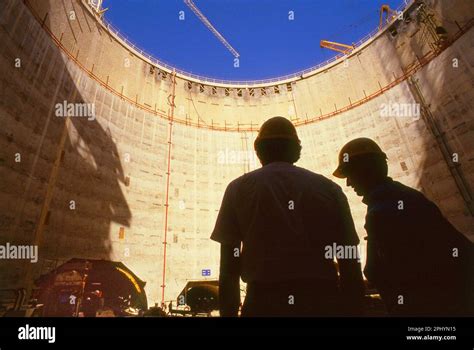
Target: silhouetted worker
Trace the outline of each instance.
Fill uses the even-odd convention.
[[[351,141],[342,148],[339,155],[339,165],[333,175],[340,178],[347,178],[347,185],[353,187],[358,196],[362,196],[367,208],[365,228],[368,234],[367,249],[367,261],[363,272],[367,278],[379,291],[390,314],[397,315],[460,315],[467,312],[468,285],[469,275],[469,258],[472,264],[472,244],[445,219],[436,205],[425,197],[422,193],[393,180],[388,175],[387,156],[373,140],[366,138],[359,138]]]
[[[239,277],[247,284],[247,292],[241,312],[241,316],[309,316],[360,313],[363,299],[363,284],[360,264],[356,253],[359,243],[346,197],[338,185],[323,176],[293,165],[300,157],[301,146],[295,128],[290,121],[282,117],[274,117],[264,122],[254,143],[254,147],[263,167],[242,176],[231,182],[226,189],[215,227],[211,238],[221,244],[219,296],[221,316],[237,316],[240,300]],[[331,250],[336,246],[353,248],[351,256],[338,256],[340,275],[340,286],[338,286],[338,277]]]

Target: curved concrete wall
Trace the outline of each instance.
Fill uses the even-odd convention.
[[[471,28],[474,4],[467,0],[425,2],[436,19],[448,31],[447,46],[435,52],[424,24],[417,20],[416,5],[407,10],[412,22],[395,22],[398,33],[394,38],[387,29],[356,50],[351,56],[306,76],[268,86],[212,85],[179,75],[174,86],[172,76],[162,67],[154,67],[109,33],[88,8],[79,0],[21,2],[9,0],[0,4],[0,39],[4,44],[0,51],[0,115],[1,119],[0,158],[1,163],[0,204],[1,241],[28,244],[41,230],[40,259],[34,266],[34,277],[70,257],[101,258],[122,261],[148,283],[146,289],[150,303],[160,302],[165,270],[165,301],[174,299],[188,279],[201,279],[202,269],[211,269],[211,279],[218,276],[218,245],[209,240],[224,189],[230,180],[259,166],[252,152],[252,146],[259,124],[269,116],[282,115],[296,123],[303,145],[303,153],[299,165],[331,177],[340,147],[352,137],[367,136],[377,140],[388,154],[391,175],[398,180],[423,190],[458,228],[472,238],[474,234],[474,223],[467,199],[474,182],[474,97],[472,86],[474,75],[474,32]],[[56,104],[64,101],[94,104],[96,119],[55,117]],[[26,265],[13,261],[2,261],[1,284],[7,287],[24,286]],[[424,106],[420,118],[381,117],[381,106],[389,104],[420,104]],[[363,227],[365,208],[351,191],[347,191],[360,236],[366,236]],[[164,261],[165,222],[166,226],[166,267]]]

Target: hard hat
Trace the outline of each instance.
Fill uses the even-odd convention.
[[[377,144],[376,142],[371,139],[367,138],[358,138],[351,141],[344,145],[339,154],[339,164],[337,169],[333,173],[334,176],[340,178],[345,178],[346,176],[344,173],[345,168],[349,165],[349,162],[352,157],[363,155],[373,154],[377,154],[387,159],[386,155]]]
[[[294,140],[300,142],[295,128],[291,121],[283,117],[277,117],[271,118],[264,122],[260,129],[257,137],[255,141],[257,144],[260,140],[271,139],[287,139]]]

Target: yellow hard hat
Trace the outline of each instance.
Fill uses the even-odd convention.
[[[257,137],[255,141],[257,144],[260,140],[271,139],[287,139],[294,140],[300,142],[295,128],[291,121],[283,117],[277,117],[271,118],[264,122],[260,129]]]
[[[371,139],[367,138],[358,138],[351,141],[344,145],[339,154],[339,163],[337,169],[333,173],[334,176],[340,178],[345,178],[344,169],[348,166],[350,158],[357,156],[371,154],[377,154],[382,156],[387,159],[386,155],[377,144],[376,142]]]

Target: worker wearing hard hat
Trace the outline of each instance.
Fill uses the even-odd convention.
[[[339,280],[331,249],[335,246],[350,246],[356,248],[359,243],[346,197],[339,186],[327,178],[294,165],[300,157],[301,146],[295,128],[290,121],[282,117],[268,119],[262,126],[254,144],[255,151],[263,166],[238,178],[230,183],[226,190],[211,239],[221,243],[220,277],[219,292],[221,316],[237,316],[240,299],[239,278],[248,284],[241,316],[304,316],[331,315],[360,312],[362,308],[363,292],[362,275],[357,253],[350,256],[338,256],[340,275]]]
[[[365,227],[368,235],[367,248],[367,260],[364,273],[368,280],[376,285],[390,314],[427,316],[432,315],[459,315],[465,313],[469,289],[467,285],[469,264],[468,260],[472,258],[472,244],[445,219],[436,205],[419,192],[388,177],[387,156],[373,140],[366,138],[359,138],[351,141],[342,148],[339,155],[339,164],[333,175],[339,178],[346,178],[348,186],[353,187],[356,193],[363,198],[363,202],[368,206]]]

